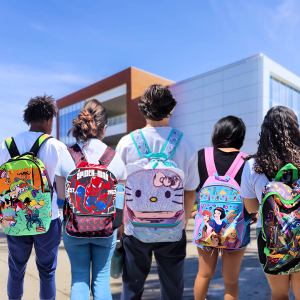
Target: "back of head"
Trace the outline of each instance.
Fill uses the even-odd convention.
[[[28,125],[35,123],[43,122],[43,121],[51,119],[57,115],[57,111],[58,111],[54,98],[45,94],[42,96],[37,96],[33,98],[30,99],[24,111],[23,118],[24,122]]]
[[[233,116],[228,116],[221,119],[215,124],[214,129],[212,135],[212,143],[214,147],[221,148],[233,148],[240,149],[243,145],[244,140],[246,132],[246,128],[244,122],[240,118]]]
[[[266,173],[270,178],[274,178],[280,169],[284,166],[289,163],[300,169],[300,136],[298,120],[296,116],[292,110],[284,106],[277,106],[270,109],[265,116],[261,129],[260,138],[258,142],[258,148],[257,153],[248,157],[247,159],[255,158],[254,171],[259,174]]]
[[[73,127],[69,130],[69,134],[72,130],[73,132],[72,136],[76,138],[77,142],[83,141],[85,142],[84,146],[86,145],[89,138],[95,138],[103,140],[104,136],[104,129],[107,123],[107,112],[105,107],[97,100],[95,99],[89,101],[85,102],[77,118],[73,119]]]
[[[140,110],[144,117],[149,120],[156,121],[160,121],[171,116],[171,113],[177,103],[172,94],[168,88],[160,84],[153,84],[146,89],[143,94],[138,104]]]

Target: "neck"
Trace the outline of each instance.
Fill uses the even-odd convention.
[[[146,126],[144,127],[165,127],[169,126],[169,118],[166,118],[160,121],[154,121],[146,119]]]
[[[45,133],[45,131],[43,127],[44,126],[42,126],[39,124],[31,124],[29,131],[36,132],[41,132]]]
[[[240,151],[238,149],[234,148],[217,148],[220,150],[224,152],[231,152]]]

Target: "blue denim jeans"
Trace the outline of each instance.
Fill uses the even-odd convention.
[[[28,260],[29,260],[33,245],[34,246],[36,255],[36,263],[40,279],[40,299],[56,299],[55,273],[57,264],[57,258],[58,248],[61,241],[61,222],[59,218],[51,221],[49,230],[45,233],[37,235],[19,236],[13,236],[7,235],[7,240],[9,252],[9,257],[8,261],[9,265],[9,270],[7,288],[8,298],[14,300],[23,298],[23,289],[24,277]]]
[[[90,285],[94,300],[110,300],[112,299],[110,287],[110,266],[111,260],[116,243],[116,237],[117,231],[115,230],[113,235],[108,238],[80,238],[72,237],[66,234],[64,225],[63,239],[65,248],[69,257],[71,265],[72,282],[71,289],[71,300],[83,300],[90,299]],[[90,273],[92,267],[92,279],[90,279]]]

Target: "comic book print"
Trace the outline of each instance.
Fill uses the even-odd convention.
[[[242,199],[239,192],[235,187],[223,185],[217,185],[215,184],[210,186],[204,186],[200,191],[200,206],[196,218],[196,224],[194,234],[194,241],[197,245],[228,249],[236,249],[241,245],[244,227],[242,223],[238,224],[243,211]]]
[[[66,182],[66,199],[69,203],[72,213],[79,214],[90,214],[94,215],[107,214],[114,214],[116,211],[115,200],[117,180],[113,174],[108,170],[97,165],[87,165],[86,167],[74,169],[68,176]]]
[[[124,220],[127,231],[143,242],[157,242],[176,241],[181,238],[185,219],[183,191],[183,182],[179,175],[169,169],[152,169],[142,170],[131,173],[127,180],[125,190],[125,199],[126,203]]]
[[[263,201],[261,213],[263,226],[263,235],[266,241],[266,245],[264,252],[267,256],[267,260],[264,269],[265,273],[280,275],[286,275],[300,271],[300,197],[300,181],[298,180],[290,187],[282,182],[271,182],[266,185],[263,191]]]
[[[0,214],[1,226],[6,234],[19,236],[24,235],[31,235],[40,234],[48,231],[50,225],[52,212],[51,209],[51,195],[45,169],[43,163],[38,159],[33,160],[31,156],[23,156],[22,159],[15,159],[5,164],[0,167],[0,204],[1,210]]]

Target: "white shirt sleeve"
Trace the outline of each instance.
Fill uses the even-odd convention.
[[[241,187],[240,192],[242,197],[245,198],[249,199],[253,199],[257,197],[255,192],[255,188],[251,181],[251,167],[249,163],[249,161],[248,160],[245,164],[242,175],[241,183]]]
[[[126,160],[127,154],[127,149],[125,140],[126,136],[122,138],[119,142],[116,148],[116,151],[119,155],[125,165],[127,164],[127,158]]]
[[[119,154],[116,152],[114,157],[111,163],[109,164],[108,169],[112,171],[112,173],[116,176],[117,180],[125,180],[127,179],[127,175],[125,165],[122,160]]]
[[[187,191],[191,191],[196,190],[200,182],[198,168],[198,155],[197,150],[194,155],[191,159],[189,164],[188,171],[186,175],[186,180],[184,189]]]
[[[66,149],[65,148],[59,157],[56,167],[55,171],[55,175],[67,178],[70,172],[76,167],[74,162],[68,150]]]

